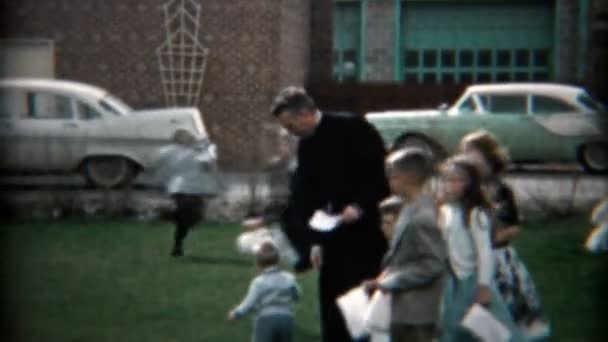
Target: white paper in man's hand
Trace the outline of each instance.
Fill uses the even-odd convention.
[[[361,286],[352,289],[335,300],[344,318],[347,327],[353,339],[363,338],[369,334],[364,325],[364,314],[367,310],[369,303],[369,299],[363,287]]]
[[[510,331],[487,310],[479,304],[474,304],[469,310],[462,322],[462,325],[469,330],[482,341],[489,342],[509,341],[511,335]]]
[[[340,224],[341,220],[341,215],[328,215],[325,211],[321,210],[317,210],[313,215],[309,221],[309,224],[313,230],[316,230],[322,232],[328,232],[334,229]]]

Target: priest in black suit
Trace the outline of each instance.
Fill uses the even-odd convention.
[[[287,87],[278,94],[272,106],[272,113],[284,128],[300,138],[297,154],[298,165],[294,175],[289,202],[282,219],[285,232],[300,255],[299,269],[305,269],[312,264],[320,269],[319,285],[323,342],[346,342],[351,340],[335,299],[367,278],[378,276],[381,259],[388,245],[381,232],[378,203],[390,193],[384,171],[385,150],[383,142],[377,131],[364,119],[355,115],[320,113],[313,100],[302,88]],[[307,224],[314,212],[319,209],[342,217],[342,222],[334,231],[321,233],[312,230]],[[322,258],[317,255],[320,249]],[[315,251],[311,258],[311,249]]]

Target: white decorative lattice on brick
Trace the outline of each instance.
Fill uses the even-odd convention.
[[[172,0],[163,5],[165,33],[165,40],[156,50],[166,104],[170,106],[198,106],[209,51],[199,41],[199,33],[201,6],[198,1],[190,0]]]

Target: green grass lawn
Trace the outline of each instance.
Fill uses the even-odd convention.
[[[73,219],[46,223],[15,223],[3,226],[0,231],[3,254],[2,269],[2,316],[13,328],[3,328],[4,334],[12,330],[17,335],[11,340],[26,341],[181,341],[248,341],[251,321],[247,319],[234,323],[228,322],[225,317],[229,309],[241,299],[255,270],[250,259],[237,255],[234,249],[234,239],[240,229],[234,225],[206,224],[193,231],[187,241],[188,256],[178,260],[168,257],[172,234],[171,225],[164,223],[143,223],[127,220]],[[607,257],[587,255],[580,247],[588,229],[585,219],[574,218],[558,221],[540,221],[529,223],[518,243],[519,251],[533,272],[554,327],[554,341],[605,341],[608,334],[608,284],[606,275]],[[316,274],[310,273],[299,277],[305,294],[297,310],[297,341],[317,341],[319,337],[316,291]]]

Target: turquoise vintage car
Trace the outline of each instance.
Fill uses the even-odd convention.
[[[424,148],[440,158],[455,152],[462,137],[473,130],[484,129],[493,133],[508,151],[512,161],[517,163],[530,162],[566,162],[579,161],[588,172],[608,172],[608,141],[605,136],[606,113],[603,106],[591,98],[583,88],[568,85],[529,83],[470,85],[461,97],[450,107],[443,105],[438,110],[416,110],[377,112],[367,114],[365,118],[377,128],[390,149],[414,145]]]

